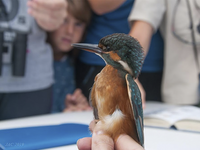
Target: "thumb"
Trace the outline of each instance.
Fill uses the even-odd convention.
[[[92,141],[91,137],[84,137],[86,138],[79,139],[77,142],[77,146],[79,150],[91,150],[91,145]]]
[[[110,137],[106,135],[102,133],[104,132],[98,131],[97,132],[93,132],[92,141],[92,150],[114,150],[114,143],[111,137]]]

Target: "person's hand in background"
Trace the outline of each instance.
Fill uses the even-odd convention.
[[[103,131],[98,131],[98,122],[96,125],[95,121],[92,121],[90,124],[90,128],[91,132],[93,132],[92,138],[87,137],[85,138],[80,139],[77,141],[77,145],[79,150],[144,150],[144,148],[135,141],[129,136],[124,134],[120,135],[115,143],[114,142],[111,137],[108,136],[104,134],[103,135]]]
[[[88,110],[92,110],[92,108],[90,107],[86,97],[83,95],[81,90],[80,89],[76,89],[73,94],[68,94],[66,97],[65,103],[66,107],[64,110],[64,112],[75,111],[81,111]]]
[[[35,18],[40,27],[47,31],[52,31],[58,28],[64,22],[65,18],[67,15],[67,1],[65,0],[32,0],[27,2],[28,8],[29,6],[28,13]]]
[[[146,99],[146,93],[143,86],[142,85],[138,79],[138,77],[135,81],[137,84],[141,93],[142,105],[143,109],[145,109]]]

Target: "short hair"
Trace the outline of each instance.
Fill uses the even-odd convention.
[[[67,0],[68,4],[68,12],[73,15],[76,19],[81,21],[85,23],[86,23],[87,27],[89,25],[91,18],[92,13],[90,5],[88,1],[86,0]]]

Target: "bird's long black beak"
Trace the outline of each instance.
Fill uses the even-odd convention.
[[[79,43],[75,43],[71,45],[76,48],[85,50],[91,52],[100,54],[103,53],[102,49],[98,47],[98,45],[97,44],[93,44]]]

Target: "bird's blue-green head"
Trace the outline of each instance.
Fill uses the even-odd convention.
[[[116,33],[104,37],[100,40],[98,45],[88,44],[79,43],[73,44],[74,47],[86,50],[92,52],[96,53],[98,55],[103,58],[106,63],[113,66],[114,68],[125,71],[129,73],[135,78],[137,78],[140,72],[143,62],[143,52],[142,48],[137,40],[136,40],[132,37],[126,34],[120,33]]]

